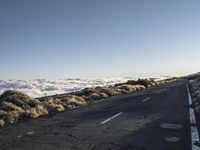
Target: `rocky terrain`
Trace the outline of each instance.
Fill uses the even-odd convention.
[[[190,90],[193,102],[193,105],[195,112],[199,114],[200,116],[200,76],[192,76],[194,77],[190,77],[188,83],[189,81]]]
[[[162,80],[159,81],[140,79],[136,81],[134,80],[130,80],[125,83],[119,83],[112,86],[106,87],[99,87],[101,86],[90,88],[86,88],[79,91],[63,94],[59,94],[51,96],[47,96],[38,98],[34,98],[30,97],[24,93],[12,90],[8,90],[3,93],[0,97],[0,126],[11,124],[24,120],[35,118],[46,115],[52,115],[56,113],[71,109],[85,105],[93,102],[110,97],[130,93],[141,90],[143,90],[149,87],[177,80],[174,78],[170,79]]]

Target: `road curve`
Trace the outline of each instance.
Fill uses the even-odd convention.
[[[178,81],[155,87],[142,91],[131,94],[115,97],[79,108],[61,113],[51,117],[44,117],[0,128],[0,150],[180,150],[191,150],[191,144],[188,97],[187,89],[185,80],[178,80]]]

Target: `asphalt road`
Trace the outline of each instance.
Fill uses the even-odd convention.
[[[146,90],[123,96],[115,97],[79,108],[61,113],[51,117],[45,117],[32,120],[1,128],[0,129],[0,150],[190,150],[191,148],[190,128],[188,98],[186,85],[186,81],[180,80],[175,82],[163,85]]]

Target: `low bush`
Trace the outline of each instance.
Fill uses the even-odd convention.
[[[123,85],[116,87],[123,90],[124,90],[128,92],[131,92],[136,91],[136,87],[135,89],[134,85],[127,84],[123,84]]]
[[[125,84],[136,85],[142,85],[146,87],[149,87],[147,86],[151,85],[151,81],[146,79],[138,79],[137,81],[133,80],[126,81],[128,82]]]
[[[0,109],[8,112],[11,111],[16,111],[23,112],[24,110],[20,107],[10,102],[3,101],[1,104]]]

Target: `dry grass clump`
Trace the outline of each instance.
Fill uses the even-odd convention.
[[[105,93],[100,93],[99,96],[103,98],[108,98],[109,96]]]
[[[40,116],[47,115],[49,113],[47,109],[44,105],[38,104],[40,105],[36,105],[36,107],[30,109],[25,112],[27,117],[30,118],[36,118]]]
[[[49,112],[49,113],[53,114],[51,113],[61,112],[65,110],[65,108],[62,104],[52,103],[47,103],[49,104],[45,104],[47,108],[47,109]]]
[[[133,87],[137,90],[135,91],[143,90],[147,88],[143,85],[135,85]]]
[[[59,112],[61,112],[67,109],[73,108],[79,106],[85,105],[86,103],[85,99],[81,97],[73,95],[68,94],[49,96],[51,97],[46,97],[35,99],[33,99],[26,95],[22,93],[16,91],[12,91],[8,90],[10,91],[5,91],[0,97],[0,126],[2,126],[6,124],[11,124],[19,121],[20,120],[28,119],[31,118],[35,118],[49,114],[53,114]]]
[[[0,101],[5,101],[6,99],[6,101],[13,98],[14,97],[16,97],[23,101],[23,100],[27,101],[25,100],[31,99],[29,96],[20,92],[12,90],[8,90],[6,91],[1,95],[0,96]]]
[[[8,112],[13,111],[24,112],[24,110],[20,107],[10,102],[3,101],[1,104],[0,109]]]
[[[117,86],[114,88],[121,90],[120,92],[124,93],[127,94],[125,93],[130,93],[136,91],[142,90],[146,89],[146,87],[142,85],[137,85],[123,84],[124,85]]]
[[[78,96],[84,97],[87,100],[85,101],[91,102],[105,98],[119,94],[122,94],[120,93],[117,91],[116,91],[111,87],[97,87],[95,88],[86,88],[76,93],[74,93]]]
[[[3,110],[0,110],[0,118],[2,118],[5,114],[6,116],[7,112]]]
[[[134,85],[142,85],[146,87],[152,86],[151,85],[152,82],[154,82],[146,79],[138,79],[137,81],[133,80],[126,81],[128,82],[125,84]]]
[[[87,103],[85,99],[81,97],[73,95],[69,95],[60,100],[62,101],[62,102],[66,104],[66,106],[72,108],[78,106],[82,106],[86,104]]]
[[[30,109],[28,108],[33,107],[39,103],[40,103],[37,99],[33,99],[31,98],[27,95],[17,91],[13,91],[9,90],[7,91],[5,91],[0,97],[0,103],[5,102],[3,101],[9,102],[24,109]]]
[[[39,99],[45,106],[49,112],[50,113],[62,112],[63,111],[67,109],[73,108],[79,106],[85,105],[87,103],[84,98],[79,96],[68,94],[62,94],[60,95],[56,95],[52,96],[44,97],[40,99]]]
[[[118,92],[120,91],[115,91],[112,87],[110,88],[102,88],[100,89],[100,93],[104,93],[110,97],[111,96],[115,96],[120,94],[122,94]]]
[[[88,97],[93,100],[97,100],[100,99],[100,94],[96,93],[91,93]]]
[[[85,97],[87,101],[92,102],[98,100],[104,99],[109,97],[123,94],[120,90],[113,87],[99,87],[95,88],[87,89],[87,92],[84,91],[86,90],[81,91],[81,96]],[[88,92],[89,91],[91,92]]]
[[[118,86],[116,88],[124,90],[128,92],[132,92],[136,91],[136,88],[132,85],[126,84],[122,84],[124,85]]]
[[[88,96],[92,94],[92,93],[96,93],[97,92],[97,88],[86,88],[76,93],[76,95],[80,96],[85,95],[83,96]]]
[[[8,113],[8,114],[3,117],[3,119],[6,125],[7,124],[12,124],[16,122],[17,122],[18,118],[15,118],[17,117],[13,115]]]

